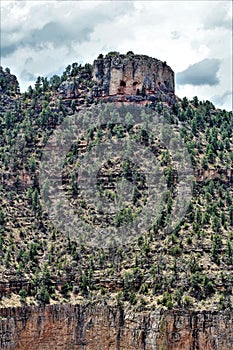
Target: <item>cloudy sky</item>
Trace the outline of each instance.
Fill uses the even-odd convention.
[[[37,76],[50,76],[54,74],[61,74],[67,65],[74,62],[83,63],[92,63],[99,53],[105,54],[111,51],[118,51],[124,53],[131,50],[135,53],[148,55],[166,61],[176,73],[176,94],[180,97],[186,96],[190,98],[196,95],[202,100],[212,100],[217,107],[232,110],[232,0],[208,1],[116,1],[36,1],[19,1],[1,0],[1,66],[10,68],[12,73],[16,74],[20,83],[21,91],[25,91],[29,85],[34,83]]]

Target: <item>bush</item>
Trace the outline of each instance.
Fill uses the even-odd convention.
[[[25,301],[25,300],[27,296],[27,291],[25,289],[21,289],[19,292],[19,294],[21,301]]]
[[[193,302],[191,297],[186,295],[185,297],[184,295],[184,299],[183,303],[184,301],[184,306],[187,306],[188,307],[193,305]]]
[[[137,300],[135,292],[131,292],[129,298],[129,302],[133,305],[135,305],[137,302]]]
[[[211,283],[213,282],[207,279],[205,279],[204,284],[205,284],[204,287],[206,297],[211,295],[215,292],[213,283]]]
[[[0,212],[0,225],[4,225],[5,221],[5,218],[3,213],[1,209]]]
[[[48,291],[45,286],[42,286],[37,295],[37,299],[43,303],[45,304],[49,304],[50,300],[50,296]]]
[[[159,299],[157,303],[160,304],[161,304],[169,309],[171,309],[173,307],[173,303],[171,294],[167,293],[169,292],[164,292],[162,299]]]
[[[170,252],[172,256],[180,256],[182,254],[182,250],[179,246],[175,245],[177,246],[173,246],[171,249],[171,252]]]
[[[118,54],[118,52],[116,51],[111,51],[106,55],[107,59],[108,57],[112,57]]]
[[[70,284],[66,282],[64,286],[63,284],[61,291],[62,295],[66,297],[68,294],[68,292],[72,290],[72,286],[70,286]]]

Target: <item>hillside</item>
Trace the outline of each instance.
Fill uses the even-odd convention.
[[[16,77],[10,74],[9,70],[0,70],[0,162],[1,176],[0,217],[1,231],[0,304],[1,308],[29,305],[80,303],[103,301],[114,307],[130,308],[136,312],[151,311],[160,308],[171,310],[178,309],[199,311],[203,310],[218,311],[231,309],[233,305],[233,166],[232,112],[218,109],[209,101],[201,101],[195,96],[192,100],[176,97],[174,89],[174,74],[165,62],[130,53],[126,55],[110,53],[104,58],[101,54],[93,65],[82,66],[75,63],[67,67],[61,77],[57,76],[50,78],[38,77],[34,88],[30,87],[27,92],[20,94]],[[97,178],[100,194],[109,201],[114,201],[117,195],[116,184],[120,176],[133,185],[133,205],[126,201],[124,210],[114,216],[102,213],[97,204],[88,205],[79,194],[77,182],[77,166],[82,156],[109,140],[114,143],[120,140],[134,140],[154,154],[159,162],[166,181],[166,194],[163,208],[153,225],[142,231],[131,244],[119,245],[113,243],[92,245],[68,235],[49,218],[48,209],[44,203],[45,189],[40,183],[39,174],[40,163],[46,144],[54,130],[58,129],[66,117],[75,114],[87,119],[94,109],[112,117],[111,122],[100,125],[90,124],[86,131],[71,147],[63,164],[62,190],[78,214],[87,222],[97,226],[112,225],[117,233],[121,228],[127,237],[127,224],[133,220],[146,202],[148,188],[142,169],[116,155],[102,165]],[[114,124],[114,118],[119,121],[120,116],[133,115],[135,111],[149,118],[150,113],[157,113],[179,133],[189,153],[194,175],[191,200],[187,211],[174,230],[166,233],[165,228],[172,210],[178,187],[176,167],[172,155],[159,138],[144,127],[136,128],[131,124],[120,126],[119,122]]]

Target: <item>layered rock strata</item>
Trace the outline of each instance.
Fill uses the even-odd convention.
[[[124,310],[120,307],[110,307],[103,303],[91,304],[86,306],[65,304],[61,305],[49,305],[45,307],[6,308],[0,310],[0,348],[11,350],[51,350],[98,350],[159,350],[163,349],[172,350],[228,350],[232,348],[233,340],[233,320],[230,312],[212,312],[164,311],[160,309],[152,312],[143,312],[137,313]]]

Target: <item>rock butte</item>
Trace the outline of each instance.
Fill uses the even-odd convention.
[[[93,79],[103,86],[104,93],[107,95],[115,95],[119,94],[128,95],[132,94],[133,95],[138,94],[144,89],[145,94],[157,93],[161,91],[169,93],[174,93],[174,73],[170,67],[166,63],[154,58],[143,55],[133,55],[135,54],[124,55],[115,53],[113,56],[101,57],[94,61],[93,68]]]
[[[165,102],[169,105],[173,105],[177,100],[175,95],[174,72],[166,63],[154,58],[144,55],[137,55],[132,53],[124,55],[115,52],[107,54],[104,58],[102,54],[90,65],[87,70],[79,71],[76,76],[74,81],[74,77],[70,76],[64,81],[60,85],[58,89],[58,94],[69,107],[73,98],[76,102],[76,106],[80,106],[84,104],[86,98],[88,98],[89,103],[93,103],[95,99],[98,100],[104,100],[107,102],[129,102],[138,103],[142,105],[149,103]],[[94,83],[89,88],[85,89],[83,81],[88,81]]]

